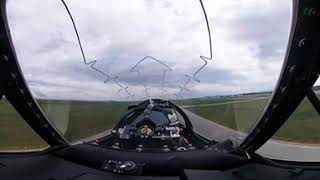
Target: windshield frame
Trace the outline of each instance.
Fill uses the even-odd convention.
[[[292,5],[292,13],[291,28],[286,53],[280,76],[279,77],[276,87],[269,101],[259,119],[250,131],[248,135],[241,143],[238,148],[238,151],[245,154],[249,157],[272,137],[286,121],[298,106],[302,100],[306,97],[308,89],[312,88],[319,76],[320,63],[316,61],[319,59],[319,53],[320,43],[316,40],[319,40],[319,34],[316,33],[320,30],[318,14],[315,9],[319,8],[319,3],[293,0]]]
[[[1,97],[4,95],[21,116],[40,137],[48,143],[51,147],[58,146],[65,146],[69,144],[69,143],[48,119],[41,109],[38,103],[37,103],[32,95],[30,90],[27,85],[24,77],[18,62],[16,54],[12,40],[8,23],[6,8],[6,0],[1,0],[0,3],[0,56],[0,80],[2,86]]]
[[[258,121],[238,148],[239,151],[247,154],[255,151],[265,143],[282,125],[292,113],[305,96],[307,88],[313,85],[318,76],[312,76],[313,72],[318,72],[319,65],[316,63],[317,55],[314,50],[319,48],[319,44],[317,44],[313,37],[319,37],[311,32],[308,38],[313,39],[313,41],[305,41],[304,30],[309,29],[316,31],[319,26],[316,22],[317,19],[304,12],[305,8],[311,5],[297,0],[293,0],[292,24],[286,54],[281,73],[276,87],[271,98],[265,108]],[[9,26],[7,21],[6,6],[6,0],[0,0],[1,16],[0,20],[1,30],[0,53],[1,57],[0,64],[0,68],[1,82],[3,82],[3,92],[0,90],[0,95],[4,94],[23,118],[34,130],[38,134],[51,146],[63,145],[67,146],[71,144],[61,134],[48,119],[32,95],[27,85],[19,65],[10,33]],[[298,61],[304,58],[311,52],[316,55],[309,59],[310,63],[302,63]],[[305,81],[297,83],[291,79],[301,78]],[[304,17],[309,18],[307,22],[303,24]],[[288,101],[289,96],[296,97]],[[287,108],[288,102],[293,104]]]

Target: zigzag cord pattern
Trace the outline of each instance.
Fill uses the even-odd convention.
[[[182,86],[178,86],[180,90],[179,91],[176,95],[177,98],[182,97],[182,94],[184,90],[189,91],[188,87],[187,87],[189,83],[193,80],[197,82],[201,82],[200,81],[196,76],[201,71],[202,71],[207,64],[210,59],[211,61],[213,57],[212,48],[212,43],[211,32],[209,23],[206,11],[204,6],[202,0],[199,0],[204,16],[206,23],[208,35],[209,41],[209,48],[210,56],[208,57],[204,56],[200,56],[200,59],[205,62],[204,63],[198,70],[191,75],[191,76],[187,74],[185,76],[187,79],[183,85]]]
[[[83,61],[85,65],[89,65],[91,68],[91,69],[104,76],[105,78],[104,83],[106,83],[110,81],[114,82],[119,88],[118,92],[124,90],[125,92],[128,96],[127,98],[132,98],[130,99],[134,100],[134,94],[133,94],[129,91],[129,87],[127,86],[122,85],[118,80],[119,77],[117,76],[113,77],[109,75],[97,67],[95,66],[97,62],[97,60],[94,60],[89,62],[86,57],[84,51],[79,34],[73,17],[72,14],[64,0],[61,0],[62,4],[63,2],[64,8],[65,8],[72,23],[77,39],[78,44],[82,55]]]
[[[73,17],[72,14],[64,0],[61,0],[65,8],[72,23],[77,39],[78,44],[82,55],[83,61],[84,64],[90,66],[91,69],[105,77],[104,83],[106,83],[110,81],[114,82],[119,88],[118,92],[124,90],[125,92],[128,96],[127,98],[131,98],[133,101],[135,95],[129,91],[129,87],[127,86],[122,85],[119,81],[119,77],[117,76],[113,77],[106,73],[102,70],[95,66],[97,64],[97,60],[89,61],[87,61],[78,31]],[[189,83],[193,80],[197,82],[200,82],[196,75],[206,66],[209,60],[212,60],[212,42],[210,28],[208,19],[206,11],[204,6],[202,0],[199,0],[204,16],[206,23],[209,40],[210,56],[211,57],[201,56],[200,55],[200,59],[205,62],[204,63],[199,69],[190,76],[191,75],[184,75],[187,79],[183,85],[181,86],[177,86],[180,88],[179,92],[175,95],[178,97],[182,97],[181,95],[185,90],[188,91],[190,90],[187,87]],[[134,71],[134,68],[143,61],[149,58],[154,59],[152,60],[157,61],[169,69],[163,71],[162,80],[162,96],[164,96],[164,88],[166,71],[171,71],[171,68],[165,64],[161,61],[151,56],[147,56],[143,58],[132,68],[131,68],[130,72],[137,72],[141,81],[143,82],[144,89],[147,96],[149,98],[150,96],[148,92],[147,85],[139,71]]]

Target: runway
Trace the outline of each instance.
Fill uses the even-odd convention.
[[[275,140],[270,140],[256,152],[261,155],[269,158],[286,160],[297,161],[320,162],[320,145],[311,145],[305,144],[291,143],[283,141]],[[215,123],[193,113],[185,109],[184,110],[189,117],[192,122],[195,131],[200,134],[210,139],[213,139],[217,141],[221,141],[232,138],[236,142],[240,143],[242,139],[246,136],[246,134]]]

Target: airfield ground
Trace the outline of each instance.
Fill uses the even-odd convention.
[[[126,110],[128,103],[110,102],[57,101],[42,101],[40,103],[50,119],[63,128],[63,123],[67,122],[66,127],[65,137],[70,140],[75,140],[102,132],[113,127],[118,120]],[[182,107],[209,120],[230,128],[246,132],[250,129],[259,116],[267,102],[267,98],[256,96],[245,96],[234,98],[217,98],[210,99],[206,98],[198,99],[186,100],[178,102]],[[4,99],[0,103],[0,150],[13,149],[21,149],[40,148],[46,145],[28,126],[9,104]],[[305,99],[287,122],[275,136],[274,138],[289,141],[304,143],[320,143],[320,118],[309,102]]]

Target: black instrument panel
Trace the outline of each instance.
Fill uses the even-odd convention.
[[[142,152],[161,152],[184,151],[202,149],[206,147],[211,141],[199,135],[193,131],[192,123],[182,109],[171,102],[171,101],[159,99],[149,99],[137,105],[128,107],[128,112],[121,118],[113,129],[112,134],[106,137],[101,140],[95,141],[98,145],[116,150],[120,150]]]

